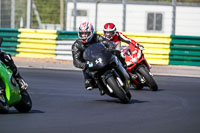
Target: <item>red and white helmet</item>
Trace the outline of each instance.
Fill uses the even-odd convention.
[[[116,32],[116,26],[112,23],[106,23],[104,26],[103,33],[104,31],[104,37],[105,37],[109,40],[113,39],[114,36]]]
[[[81,39],[83,43],[87,43],[90,42],[94,34],[93,35],[94,29],[93,25],[89,22],[84,22],[80,24],[78,34],[79,39]]]

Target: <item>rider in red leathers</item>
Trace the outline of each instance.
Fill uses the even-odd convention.
[[[143,48],[143,46],[138,44],[137,42],[132,39],[129,38],[122,33],[117,31],[116,30],[116,26],[112,23],[106,23],[104,26],[103,32],[104,32],[103,36],[108,39],[108,40],[113,41],[115,46],[113,47],[117,50],[121,50],[121,41],[126,43],[129,44],[131,43],[135,45],[136,47]]]
[[[114,46],[112,47],[113,49],[121,51],[121,41],[126,43],[128,44],[132,43],[135,47],[137,47],[141,50],[143,50],[144,47],[138,43],[134,40],[129,38],[122,33],[117,31],[116,30],[116,26],[112,23],[106,23],[104,26],[103,32],[105,33],[102,35],[110,41],[114,42]],[[132,79],[133,79],[136,77],[130,73],[129,74]],[[125,61],[125,57],[123,52],[121,52],[122,58],[123,56]],[[124,67],[127,69],[127,66]],[[134,84],[133,82],[132,84]]]

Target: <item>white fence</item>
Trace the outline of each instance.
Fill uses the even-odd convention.
[[[139,1],[135,2],[130,2],[127,0],[123,0],[116,2],[109,0],[42,0],[0,0],[0,28],[19,28],[23,27],[26,28],[41,29],[48,29],[67,30],[69,31],[76,30],[81,22],[86,21],[91,21],[95,26],[97,31],[101,31],[103,29],[103,25],[108,22],[112,22],[116,24],[118,30],[120,31],[138,33],[161,33],[172,34],[172,31],[175,29],[177,35],[193,35],[200,36],[200,4],[177,3],[176,10],[176,15],[173,14],[173,7],[171,2],[166,3],[160,2]],[[176,22],[175,27],[176,28],[172,28],[173,22]],[[173,21],[173,17],[175,17],[175,21]]]
[[[126,6],[126,19],[125,30],[126,32],[143,33],[159,33],[172,34],[173,11],[173,7],[169,4],[163,5],[149,4],[151,5],[139,4],[134,4],[128,3]],[[176,6],[176,34],[179,35],[193,35],[200,36],[200,7],[190,6]],[[112,22],[116,24],[117,30],[122,31],[123,27],[123,5],[120,3],[98,3],[97,21],[96,30],[100,31],[103,29],[103,25],[108,22]],[[81,16],[81,14],[77,15],[76,22],[77,28],[80,23],[84,21],[90,21],[95,24],[95,7],[96,3],[85,3],[81,2],[77,4],[77,10],[87,12],[87,16]],[[73,30],[74,22],[74,16],[72,16],[72,12],[74,8],[74,3],[70,1],[67,5],[67,16],[66,20],[67,26],[66,30]],[[151,18],[152,22],[148,20],[148,14],[161,14],[161,18],[155,18],[157,17]],[[148,25],[161,25],[161,29],[157,30],[153,29],[148,30]],[[155,22],[159,19],[160,22],[158,24]]]

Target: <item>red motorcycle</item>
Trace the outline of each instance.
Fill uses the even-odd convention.
[[[128,69],[129,72],[133,80],[132,85],[133,83],[133,87],[137,89],[141,89],[145,86],[147,86],[153,91],[157,91],[158,89],[158,87],[153,77],[153,76],[150,71],[150,67],[145,58],[143,52],[143,47],[136,47],[134,44],[130,43],[129,46],[124,49],[123,52],[125,56],[125,61],[127,65]]]

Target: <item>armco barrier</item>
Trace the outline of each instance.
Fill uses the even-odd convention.
[[[23,29],[22,29],[19,29],[20,34],[18,36],[18,40],[20,43],[17,50],[20,53],[16,56],[23,57],[27,57],[46,58],[52,58],[59,59],[72,60],[71,51],[71,46],[73,42],[72,40],[74,40],[78,38],[77,36],[77,32],[66,31],[46,30]]]
[[[78,36],[76,31],[57,31],[58,36],[57,39],[58,40],[75,40],[79,37]]]
[[[0,36],[3,37],[3,41],[1,49],[9,53],[13,56],[21,57],[42,58],[50,58],[59,59],[72,60],[71,51],[71,46],[76,39],[78,38],[77,33],[78,32],[68,31],[63,31],[49,30],[29,29],[14,29],[2,28],[4,29],[0,29]]]
[[[171,51],[170,50],[169,64],[172,65],[187,65],[196,66],[200,66],[200,37],[194,36],[182,36],[172,35],[171,37],[172,39],[170,47]]]
[[[125,33],[125,35],[132,39],[133,39],[140,44],[144,46],[144,53],[146,60],[147,58],[148,63],[152,64],[167,65],[169,64],[169,60],[170,44],[171,39],[169,34],[141,34]],[[123,45],[125,45],[124,43]]]
[[[18,33],[19,35],[18,29],[1,28],[0,28],[0,37],[4,38],[3,39],[2,46],[1,44],[1,49],[10,54],[13,56],[15,56],[15,55],[19,53],[16,51],[17,45],[20,43],[17,41],[18,37]]]
[[[77,32],[69,31],[57,31],[58,37],[57,35],[56,42],[56,59],[63,59],[72,60],[72,56],[71,47],[73,43],[78,37]]]
[[[13,56],[23,57],[50,58],[68,60],[72,60],[72,56],[71,47],[73,43],[78,37],[77,32],[69,31],[44,30],[26,29],[12,29],[2,28],[0,31],[0,36],[3,37],[3,41],[1,49],[2,49],[9,53]],[[169,65],[185,65],[200,66],[200,37],[194,36],[181,36],[165,34],[143,34],[123,33],[128,37],[133,39],[139,43],[144,46],[144,53],[147,60],[150,64]],[[123,47],[128,44],[122,43]],[[98,34],[102,34],[104,32],[97,32]]]
[[[17,51],[20,53],[15,56],[19,57],[28,57],[45,58],[55,58],[56,54],[55,55],[56,41],[57,35],[56,30],[43,30],[25,29],[19,29],[20,34],[18,36],[18,42],[20,42],[20,43],[17,47]]]

